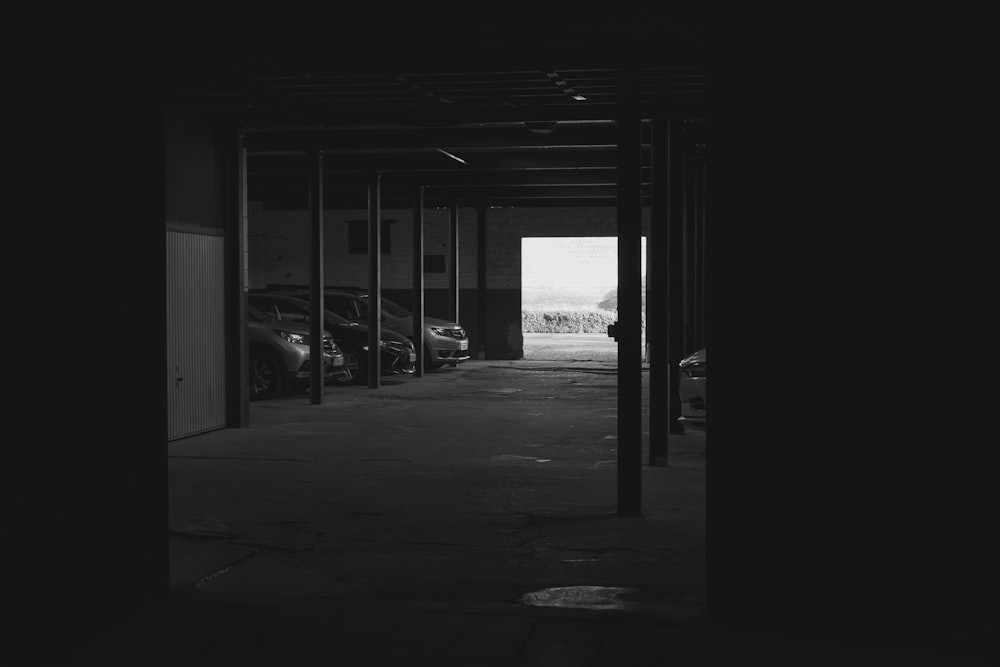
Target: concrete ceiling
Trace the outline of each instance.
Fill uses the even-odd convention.
[[[424,186],[427,205],[458,200],[464,205],[616,205],[618,124],[624,104],[643,118],[643,195],[648,196],[651,119],[668,117],[685,123],[685,154],[697,160],[707,156],[708,96],[707,35],[703,25],[659,16],[564,16],[538,11],[530,16],[459,17],[364,24],[362,19],[317,38],[315,30],[282,30],[279,23],[262,32],[245,31],[239,40],[214,32],[174,57],[162,78],[170,105],[197,110],[244,129],[248,158],[248,197],[270,207],[305,207],[307,200],[308,155],[314,150],[323,154],[325,206],[329,208],[364,208],[370,172],[382,172],[383,206],[409,201],[416,186]]]

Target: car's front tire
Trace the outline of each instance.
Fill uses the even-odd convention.
[[[273,355],[264,351],[252,351],[248,370],[249,392],[249,400],[255,400],[271,398],[281,394],[283,387],[283,375],[281,366]]]
[[[354,385],[361,384],[367,381],[367,357],[353,348],[341,348],[344,355],[344,370],[347,372],[334,380],[337,384],[348,385]]]

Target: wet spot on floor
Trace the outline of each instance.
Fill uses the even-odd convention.
[[[580,586],[554,587],[526,593],[521,597],[520,602],[527,605],[536,606],[601,610],[621,610],[628,609],[635,605],[629,601],[621,599],[622,595],[636,592],[631,588],[582,585]]]
[[[491,457],[490,461],[513,461],[536,462],[538,463],[551,462],[551,459],[544,459],[531,456],[526,456],[508,454],[504,455],[499,455]]]

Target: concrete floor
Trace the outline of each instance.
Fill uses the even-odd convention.
[[[322,405],[310,405],[308,394],[252,403],[250,428],[215,431],[169,443],[171,597],[76,650],[73,665],[480,665],[615,666],[744,664],[875,665],[985,664],[976,656],[935,653],[921,647],[858,643],[847,638],[807,638],[784,632],[742,632],[713,626],[705,601],[705,431],[691,430],[670,440],[670,465],[642,468],[642,517],[617,517],[616,367],[607,361],[472,361],[418,378],[388,378],[380,388],[328,387]]]

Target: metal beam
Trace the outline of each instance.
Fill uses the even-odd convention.
[[[679,393],[680,377],[679,361],[687,354],[684,347],[685,311],[685,268],[684,221],[686,196],[684,169],[684,140],[683,121],[665,120],[663,129],[666,134],[667,185],[668,189],[666,231],[667,272],[666,276],[667,332],[666,338],[668,391],[668,434],[679,435],[685,431],[681,417],[681,401]]]
[[[381,373],[380,344],[381,336],[381,174],[376,170],[369,175],[368,202],[369,207],[368,224],[369,239],[368,248],[369,255],[368,324],[369,328],[368,345],[368,388],[376,388],[380,387]]]
[[[641,308],[641,240],[642,230],[640,172],[641,119],[637,94],[623,95],[618,126],[619,183],[618,214],[618,321],[616,325],[616,337],[618,341],[618,515],[624,517],[641,516],[642,391]]]
[[[323,334],[324,328],[323,267],[323,172],[322,165],[323,155],[321,151],[315,149],[310,156],[312,167],[309,172],[310,247],[310,403],[322,404],[325,385],[324,376],[324,363]]]
[[[319,114],[304,106],[275,105],[274,109],[288,114],[289,121],[296,121],[312,126],[322,123],[325,128],[371,124],[398,125],[426,123],[462,125],[468,123],[471,116],[481,123],[528,122],[543,122],[555,119],[570,122],[606,122],[615,112],[615,101],[610,97],[606,103],[595,98],[584,104],[546,104],[518,109],[510,107],[489,108],[467,104],[439,105],[422,109],[410,106],[404,108],[387,101],[381,105],[359,106],[348,109],[343,108]],[[708,113],[704,93],[697,90],[651,94],[651,99],[641,104],[641,113],[646,117],[666,115],[677,118],[707,117]],[[238,101],[223,107],[234,117],[234,121],[257,133],[287,134],[303,128],[299,126],[274,127],[274,112],[266,109],[248,109]],[[190,102],[204,108],[205,103]]]
[[[226,362],[230,370],[227,374],[226,423],[228,427],[239,428],[248,426],[250,422],[248,374],[248,343],[246,301],[247,279],[247,192],[246,151],[243,145],[244,132],[236,131],[231,153],[227,157],[227,201],[231,207],[227,210],[226,235],[226,262],[225,285],[227,318],[227,339],[232,344],[226,346]]]
[[[667,250],[669,186],[667,160],[669,146],[666,134],[667,121],[656,120],[653,127],[653,193],[647,249],[646,326],[647,349],[652,350],[647,360],[649,367],[649,465],[666,465],[668,461],[668,424],[671,419],[671,398],[669,381],[670,357],[667,352],[669,309],[667,272],[669,264]],[[659,409],[666,404],[669,410]]]
[[[618,189],[616,185],[540,185],[536,186],[475,186],[455,188],[426,188],[426,198],[445,198],[450,201],[456,195],[464,201],[473,200],[522,200],[528,202],[533,199],[582,198],[618,198]],[[249,196],[250,201],[299,201],[305,204],[307,195],[302,187],[292,187],[270,188],[251,185]],[[325,198],[330,201],[354,202],[353,207],[360,209],[366,207],[367,190],[365,186],[342,187],[335,185],[325,187]],[[383,188],[383,198],[409,201],[412,186]],[[641,196],[649,197],[652,189],[646,185],[641,185]]]
[[[449,287],[449,313],[450,321],[459,322],[459,209],[459,198],[453,197],[450,211],[449,238],[449,265],[448,269]]]
[[[587,168],[499,170],[476,169],[450,170],[402,171],[384,175],[383,188],[387,190],[416,186],[437,187],[465,187],[538,186],[542,185],[553,186],[572,185],[617,186],[617,167],[585,167]],[[301,172],[296,170],[266,172],[256,171],[251,175],[255,182],[270,187],[295,187],[301,183]],[[368,185],[368,174],[360,172],[335,172],[327,170],[326,175],[335,177],[334,187],[360,187]],[[645,167],[641,172],[641,182],[648,185],[651,181],[651,170]]]
[[[486,234],[486,219],[488,207],[479,203],[475,208],[477,215],[477,287],[478,325],[477,330],[479,341],[478,359],[486,359],[486,347],[487,329],[486,325],[487,301],[487,262],[488,252]]]
[[[412,259],[413,271],[412,275],[413,303],[412,309],[413,317],[412,337],[416,350],[415,377],[423,377],[425,361],[424,346],[424,327],[420,325],[424,319],[424,229],[424,193],[422,187],[417,187],[414,192],[413,203],[413,228]]]
[[[303,130],[300,126],[286,131],[275,131],[271,128],[252,129],[247,136],[247,148],[257,151],[304,149],[317,145],[335,155],[355,152],[370,153],[381,150],[399,151],[405,149],[432,152],[440,148],[450,151],[503,148],[508,150],[515,149],[592,147],[597,148],[615,148],[616,134],[613,126],[609,124],[593,125],[573,125],[559,126],[553,134],[539,134],[531,132],[525,126],[478,128],[391,129]]]

